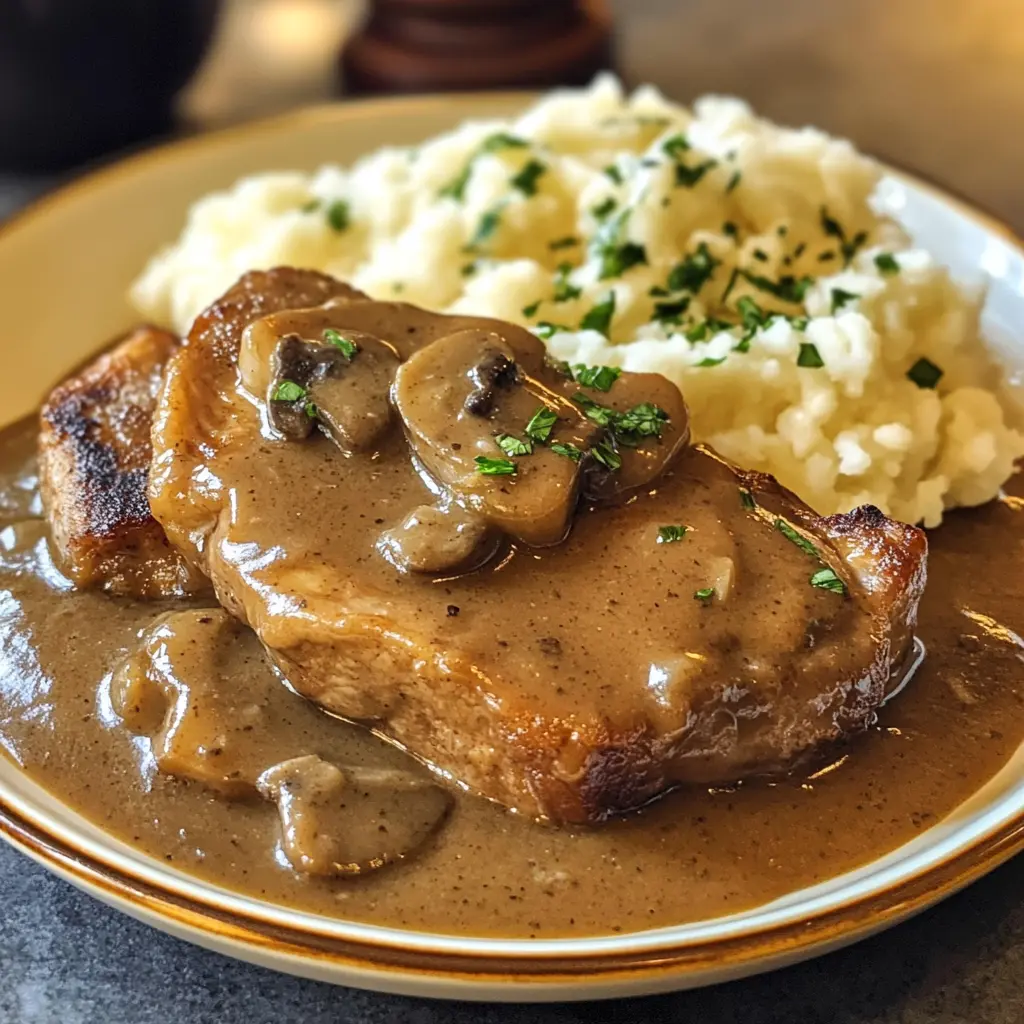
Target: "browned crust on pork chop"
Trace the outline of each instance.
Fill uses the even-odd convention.
[[[151,515],[147,495],[149,467],[152,452],[150,434],[152,415],[166,362],[179,343],[175,334],[144,325],[52,391],[42,408],[39,441],[40,485],[58,566],[80,587],[98,587],[116,594],[143,597],[178,596],[204,588],[209,584],[169,543],[162,528]]]

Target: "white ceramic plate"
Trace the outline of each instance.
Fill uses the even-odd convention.
[[[764,970],[829,950],[879,930],[940,899],[1024,847],[1024,747],[999,775],[951,815],[903,847],[867,866],[753,910],[700,923],[612,937],[539,941],[460,938],[347,923],[258,902],[191,878],[114,840],[53,798],[0,755],[0,833],[20,849],[94,895],[164,930],[225,953],[297,974],[352,985],[411,994],[499,1000],[595,998],[694,986]],[[89,176],[38,203],[0,230],[0,344],[5,357],[0,400],[7,421],[28,412],[61,373],[133,321],[124,292],[149,255],[177,235],[187,207],[196,198],[247,173],[270,169],[313,168],[327,161],[346,163],[380,145],[416,143],[468,117],[506,115],[526,104],[529,96],[505,96],[418,99],[324,107],[158,149]],[[1004,229],[967,205],[904,175],[892,171],[879,189],[878,203],[961,277],[989,283],[983,326],[993,345],[1014,368],[1024,363],[1024,249]]]

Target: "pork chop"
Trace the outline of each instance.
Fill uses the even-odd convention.
[[[176,335],[144,325],[53,390],[41,410],[39,446],[40,485],[58,567],[80,587],[98,587],[115,594],[142,597],[178,596],[208,588],[208,581],[168,542],[162,528],[150,514],[147,497],[152,415],[166,362],[179,343]]]
[[[432,314],[401,303],[374,302],[319,274],[283,269],[248,275],[196,320],[186,345],[172,355],[154,419],[150,504],[171,540],[210,575],[220,602],[254,629],[294,688],[334,713],[366,725],[465,787],[528,815],[591,823],[636,807],[681,783],[725,783],[753,774],[782,771],[870,725],[904,669],[926,573],[925,535],[869,507],[822,519],[767,476],[741,472],[705,448],[687,446],[686,408],[676,388],[661,377],[549,365],[535,336],[501,321]]]

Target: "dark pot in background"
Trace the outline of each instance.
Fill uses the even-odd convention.
[[[51,170],[66,167],[165,131],[171,127],[173,99],[199,65],[212,36],[220,0],[0,0],[0,168],[11,170]]]

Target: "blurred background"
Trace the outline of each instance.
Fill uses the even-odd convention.
[[[490,87],[534,87],[587,80],[598,67],[614,67],[630,83],[653,82],[684,103],[708,91],[741,94],[765,115],[787,124],[812,123],[851,139],[864,150],[930,178],[972,199],[1024,234],[1024,4],[1019,0],[547,0],[0,0],[0,216],[91,163],[162,138],[220,127],[345,95]]]

